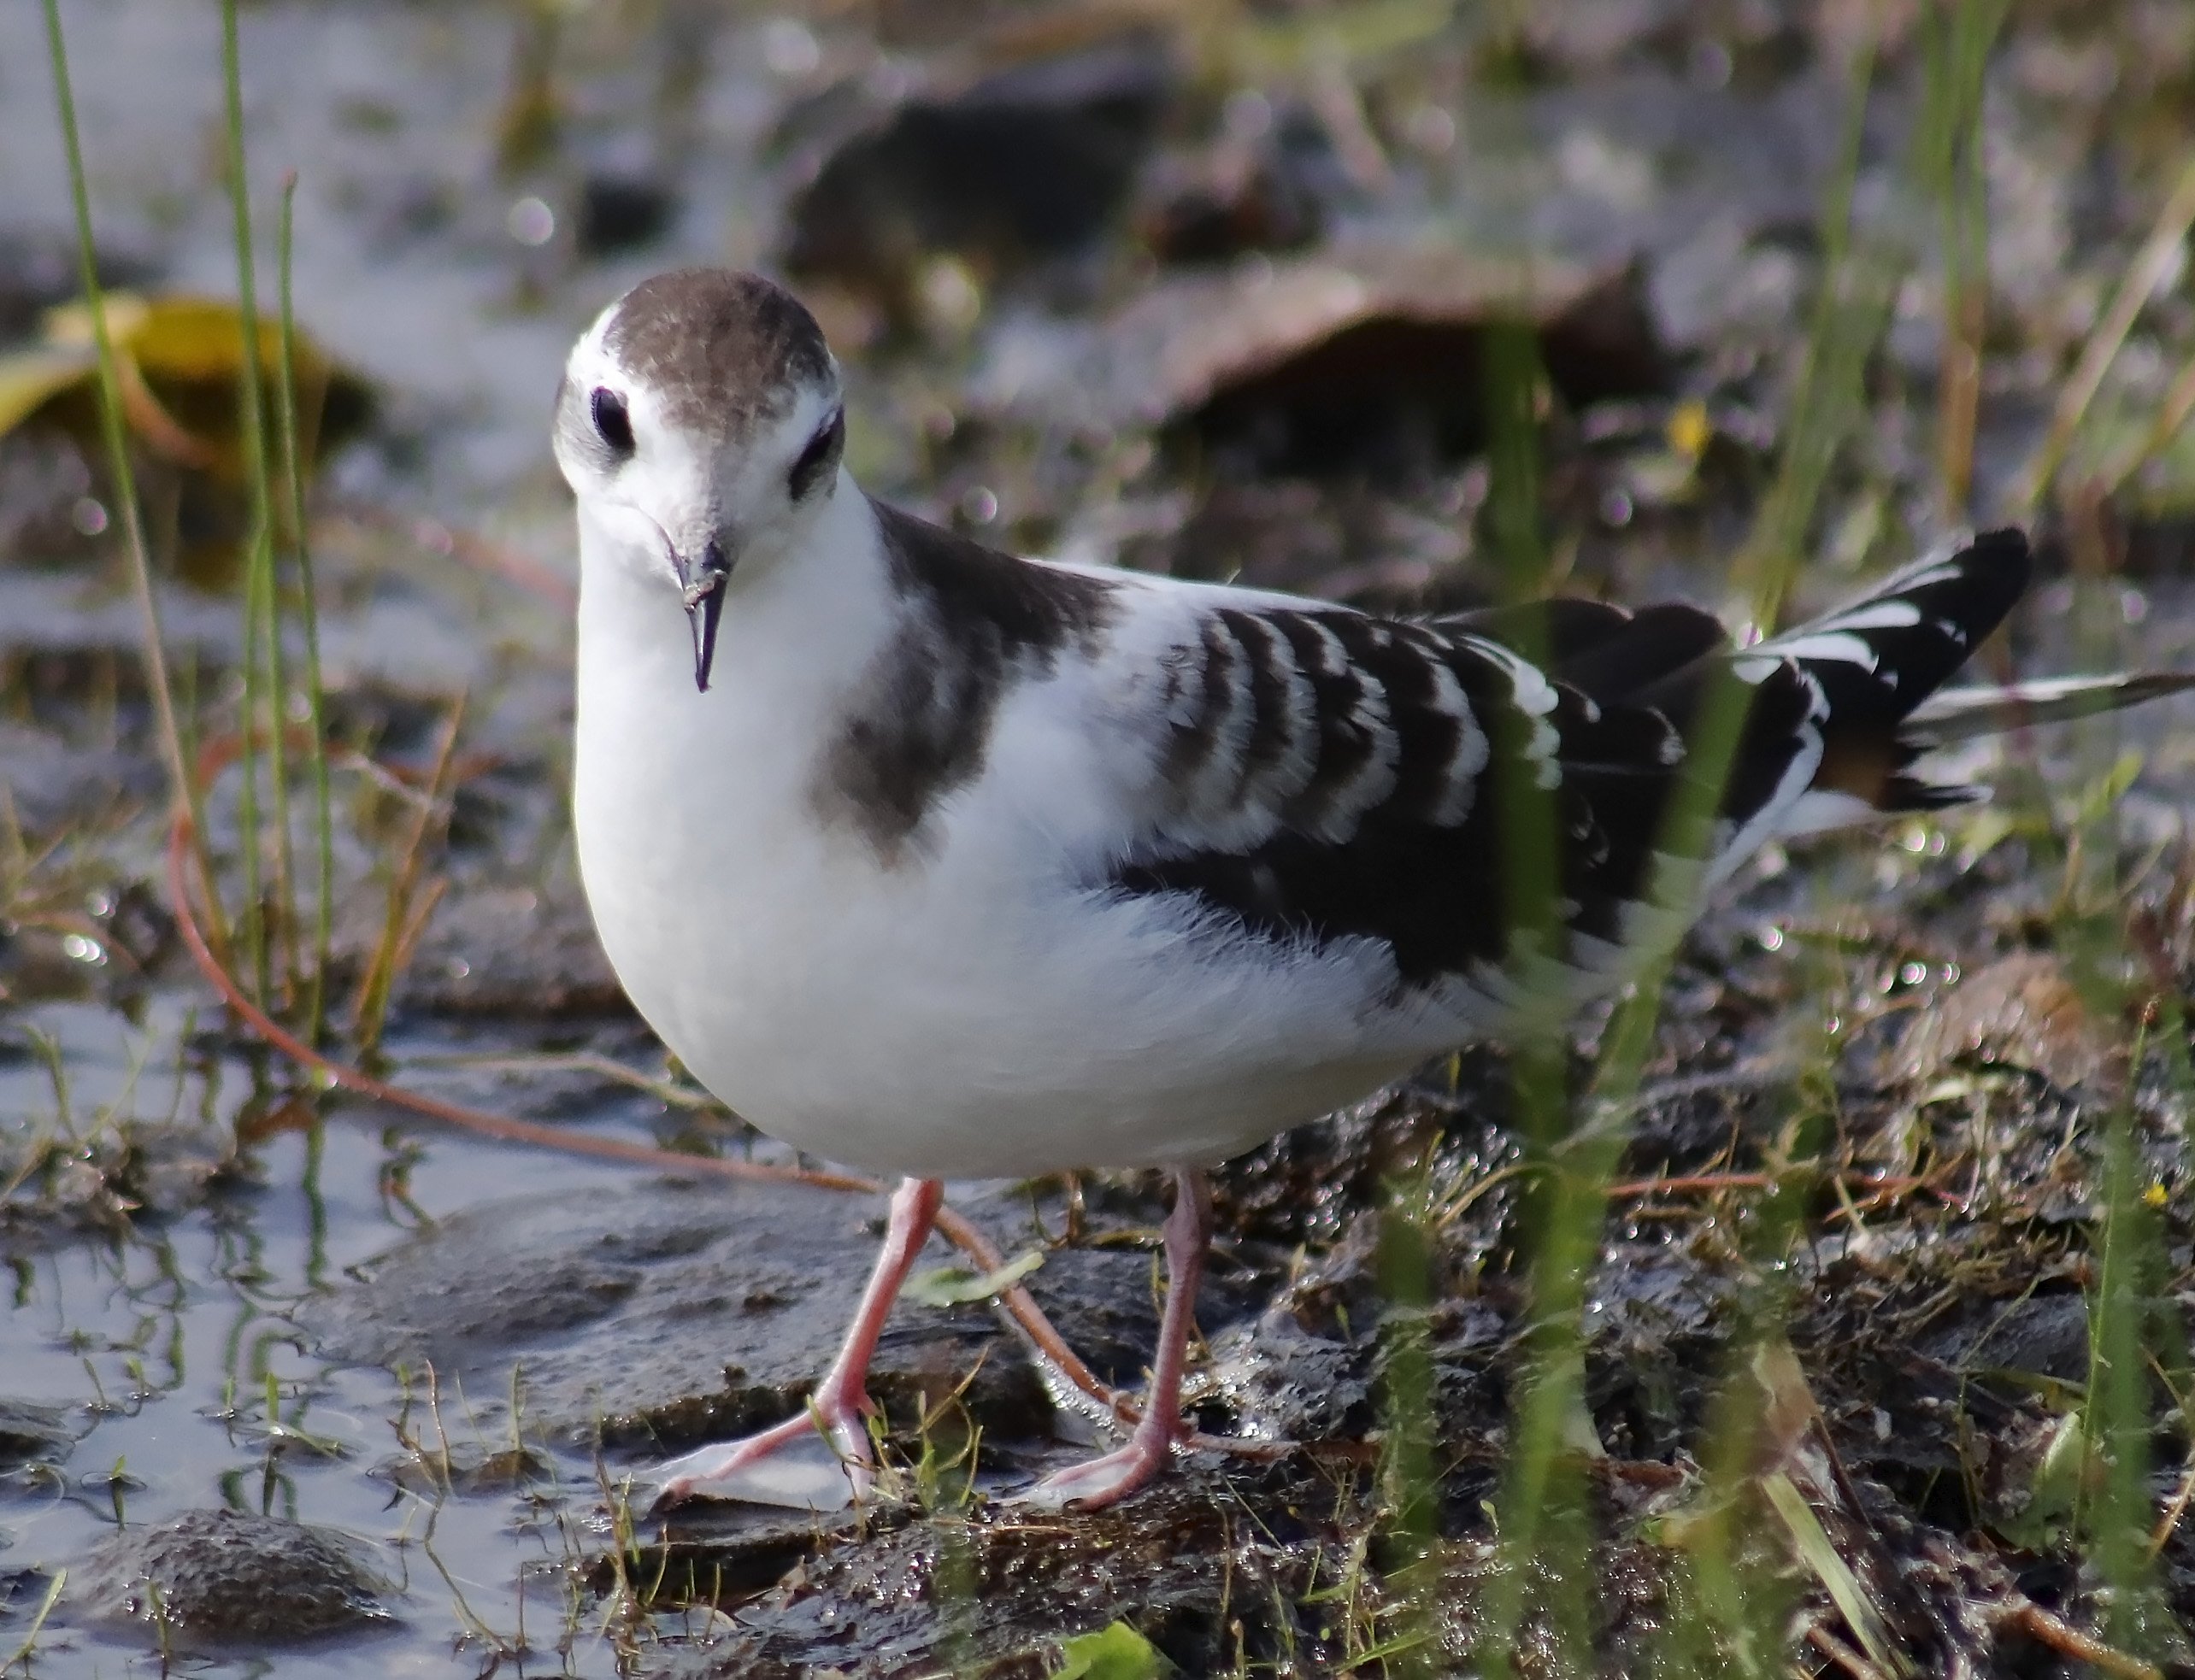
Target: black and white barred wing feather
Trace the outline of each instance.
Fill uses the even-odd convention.
[[[1544,792],[1556,854],[1551,872],[1563,949],[1547,953],[1580,990],[1620,971],[1625,954],[1674,930],[1646,909],[1673,797],[1692,775],[1703,699],[1721,668],[1737,677],[1748,708],[1698,873],[1711,882],[1771,838],[1963,801],[1971,790],[1929,783],[1913,772],[1916,756],[1948,735],[1999,726],[2021,707],[2019,690],[1932,696],[1999,622],[2027,584],[2029,555],[2018,532],[2000,532],[1950,543],[1833,614],[1738,651],[1712,615],[1678,604],[1631,612],[1579,600],[1410,623],[1275,597],[1215,591],[1179,596],[1188,616],[1160,659],[1148,819],[1114,859],[1110,884],[1124,893],[1189,895],[1216,931],[1314,943],[1367,940],[1386,948],[1404,990],[1465,986],[1500,999],[1524,989],[1509,872],[1503,808],[1525,785]],[[2111,678],[2030,702],[2058,713],[2110,703]]]

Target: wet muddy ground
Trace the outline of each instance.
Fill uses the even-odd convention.
[[[562,814],[569,631],[554,590],[483,561],[569,573],[568,509],[543,430],[569,337],[627,283],[683,261],[795,271],[847,363],[851,461],[870,489],[1005,544],[1397,607],[1482,602],[1498,593],[1502,513],[1486,455],[1491,321],[1530,324],[1545,397],[1535,417],[1551,586],[1712,601],[1798,430],[1798,351],[1822,270],[1863,8],[1672,7],[1598,0],[1509,35],[1441,6],[1019,9],[972,0],[730,14],[695,3],[560,9],[250,7],[243,21],[250,178],[262,215],[297,171],[299,321],[371,394],[315,492],[328,718],[380,769],[338,771],[332,996],[339,1048],[409,836],[438,896],[395,978],[382,1064],[409,1087],[580,1135],[782,1159],[728,1118],[603,1072],[673,1080],[594,949]],[[1231,1166],[1200,1321],[1197,1408],[1206,1427],[1304,1444],[1277,1462],[1200,1455],[1163,1489],[1098,1516],[1035,1518],[998,1503],[1092,1431],[982,1305],[903,1304],[877,1372],[899,1495],[859,1513],[631,1510],[622,1479],[652,1457],[783,1415],[818,1371],[856,1289],[882,1212],[864,1197],[615,1166],[471,1137],[327,1091],[235,1028],[178,935],[161,872],[162,778],[109,509],[112,489],[57,410],[0,434],[0,1652],[36,1673],[898,1675],[1117,1671],[1062,1642],[1124,1623],[1183,1673],[1465,1673],[1486,1605],[1533,1337],[1526,1268],[1545,1203],[1498,1054],[1480,1051]],[[1518,1588],[1520,1671],[2188,1672],[2188,1090],[2169,1051],[2194,969],[2186,708],[2128,720],[2121,736],[2016,740],[1980,814],[1770,855],[1739,880],[1674,969],[1584,1290],[1580,1397],[1562,1447],[1586,1576]],[[2070,365],[2167,197],[2195,115],[2195,27],[2176,3],[2021,9],[1998,42],[1981,116],[1992,291],[1979,372],[1973,508],[2012,505]],[[2112,660],[2195,666],[2194,448],[2144,434],[2195,343],[2183,259],[2161,272],[2076,443],[2086,471],[2127,461],[2111,496],[2041,525],[2045,577],[2009,640],[2028,670]],[[213,8],[115,0],[65,5],[101,253],[110,279],[153,293],[233,294]],[[1859,226],[1902,278],[1798,596],[1829,600],[1940,520],[1935,419],[1946,356],[1932,209],[1909,163],[1928,44],[1910,16],[1877,50],[1855,185]],[[1108,1380],[1133,1384],[1155,1327],[1156,1185],[1131,1177],[954,1191]],[[2065,1451],[2097,1370],[2091,1347],[2110,1116],[2129,1116],[2150,1247],[2143,1591],[2129,1591],[2072,1540],[2098,1475]],[[0,11],[0,332],[26,340],[74,288],[66,175],[34,10]],[[236,719],[234,506],[154,449],[147,456],[171,655],[208,739]],[[1774,1589],[1775,1649],[1747,1654],[1703,1594],[1711,1530]],[[427,772],[462,697],[448,797],[432,804],[398,777]],[[207,801],[218,855],[233,866],[235,772]],[[1580,1090],[1605,1022],[1585,1021],[1571,1066]]]

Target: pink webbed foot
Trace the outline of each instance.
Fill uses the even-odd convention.
[[[1168,1286],[1143,1417],[1124,1447],[1053,1475],[1015,1498],[1015,1503],[1039,1509],[1099,1509],[1121,1501],[1155,1480],[1170,1464],[1176,1444],[1187,1432],[1180,1417],[1180,1396],[1196,1299],[1214,1220],[1209,1187],[1201,1172],[1177,1170],[1175,1200],[1164,1231]]]
[[[1056,1472],[1014,1497],[1013,1504],[1037,1510],[1097,1510],[1115,1504],[1156,1479],[1172,1462],[1174,1440],[1139,1428],[1127,1444],[1113,1452]]]
[[[897,1294],[930,1232],[944,1194],[939,1181],[907,1179],[894,1192],[886,1239],[842,1348],[803,1413],[749,1438],[707,1446],[659,1466],[642,1479],[659,1485],[651,1511],[696,1497],[730,1499],[824,1510],[836,1509],[873,1491],[875,1466],[868,1427],[867,1376],[876,1343]]]
[[[650,1510],[658,1511],[693,1498],[729,1499],[829,1511],[868,1496],[874,1489],[874,1466],[862,1397],[820,1393],[810,1401],[811,1410],[740,1441],[713,1443],[656,1466],[640,1479],[659,1486]]]

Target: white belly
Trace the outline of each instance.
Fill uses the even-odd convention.
[[[750,756],[717,733],[704,773],[661,717],[618,720],[591,706],[583,684],[574,803],[581,869],[599,934],[629,996],[681,1061],[744,1119],[797,1148],[872,1171],[967,1177],[1023,1176],[1072,1167],[1198,1163],[1220,1159],[1351,1101],[1405,1071],[1427,1052],[1369,1019],[1392,973],[1374,949],[1253,961],[1192,931],[1182,902],[1073,893],[1040,837],[997,817],[948,824],[933,854],[886,868],[858,834],[818,826],[805,803],[803,767],[774,762],[761,733]]]
[[[1221,1158],[1353,1099],[1408,1068],[1415,1055],[1364,1046],[1332,983],[1313,986],[1245,966],[1182,967],[1183,933],[1147,904],[1056,902],[1041,914],[1004,882],[986,903],[872,874],[857,888],[803,860],[718,873],[703,915],[686,878],[604,862],[632,852],[592,824],[581,831],[582,861],[604,944],[633,1002],[683,1063],[744,1119],[797,1148],[874,1171],[968,1177],[1021,1176],[1076,1166],[1192,1164]]]

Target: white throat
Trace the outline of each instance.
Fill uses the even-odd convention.
[[[755,547],[739,555],[727,585],[709,691],[696,689],[690,631],[678,585],[663,553],[642,549],[582,503],[579,510],[581,587],[578,618],[580,755],[590,745],[588,713],[652,714],[654,731],[722,730],[744,709],[765,702],[782,719],[786,704],[802,692],[820,693],[844,684],[885,636],[894,610],[874,515],[852,476],[841,471],[834,493],[793,544]]]

